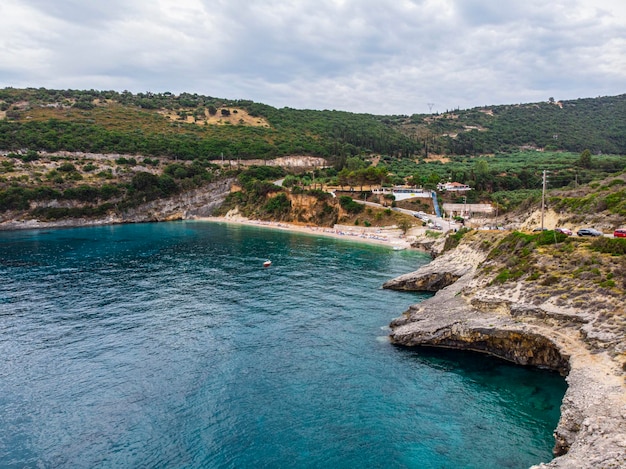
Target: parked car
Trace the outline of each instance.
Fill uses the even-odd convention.
[[[603,236],[603,233],[599,231],[592,228],[582,228],[577,231],[577,235],[580,236],[590,236],[594,237]]]
[[[548,231],[548,228],[545,228],[537,227],[533,229],[533,232],[535,232]]]
[[[570,229],[561,227],[557,228],[554,231],[562,233],[568,236],[571,236],[573,233]]]
[[[428,222],[429,220],[429,216],[423,212],[416,212],[412,215],[415,217],[423,221]]]
[[[620,237],[626,237],[626,228],[619,228],[614,231],[613,236],[617,238]]]

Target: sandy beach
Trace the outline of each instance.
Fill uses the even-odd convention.
[[[308,225],[301,225],[290,223],[253,220],[242,217],[199,217],[195,220],[203,221],[254,226],[327,237],[371,244],[384,245],[397,249],[402,249],[411,248],[410,244],[399,229],[394,227],[366,227],[338,225],[334,227],[323,227]]]

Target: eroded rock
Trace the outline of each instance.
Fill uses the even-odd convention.
[[[488,274],[478,266],[488,257],[479,234],[464,241],[455,251],[447,252],[423,268],[387,283],[406,289],[442,286],[435,296],[409,308],[403,315],[391,322],[391,342],[404,346],[433,346],[475,351],[490,354],[519,364],[548,368],[566,375],[568,386],[561,408],[561,417],[555,432],[554,459],[536,467],[567,468],[597,468],[626,467],[626,388],[624,380],[623,353],[626,331],[619,326],[622,316],[620,303],[598,297],[596,303],[608,306],[577,309],[562,291],[548,289],[539,283],[522,280],[504,285],[492,281],[497,272],[492,268]],[[595,301],[592,296],[585,299],[587,303]],[[458,279],[448,283],[454,276]]]

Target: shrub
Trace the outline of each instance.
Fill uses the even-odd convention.
[[[553,275],[548,275],[543,281],[542,279],[541,285],[544,286],[550,286],[559,283],[560,279],[557,277]]]
[[[133,176],[131,184],[132,188],[138,191],[143,192],[148,192],[152,190],[156,187],[158,187],[158,177],[151,173],[145,172],[138,172]]]
[[[427,230],[426,229],[425,234],[427,237],[435,238],[439,238],[442,234],[442,233],[438,231]]]
[[[39,156],[37,152],[33,150],[28,150],[25,154],[21,155],[20,158],[25,163],[34,161],[39,160]]]
[[[13,209],[20,210],[24,210],[29,208],[30,191],[21,187],[10,187],[0,192],[0,210],[9,210]]]
[[[96,174],[97,177],[105,179],[113,179],[113,175],[111,169],[106,170],[102,171],[101,171]]]
[[[348,213],[355,214],[361,213],[364,209],[364,206],[354,201],[351,197],[347,196],[342,196],[339,198],[339,202],[342,208],[348,212]]]
[[[76,167],[73,164],[69,163],[63,163],[58,167],[58,171],[69,173],[70,172],[74,172],[76,171]]]
[[[590,245],[591,249],[598,252],[611,254],[616,256],[620,256],[626,254],[626,238],[611,238],[601,237],[594,240]]]
[[[454,248],[458,245],[465,234],[471,230],[464,227],[459,230],[455,233],[448,236],[445,241],[444,248],[444,252],[450,250]]]
[[[319,189],[314,189],[306,191],[306,194],[315,197],[317,200],[324,201],[329,199],[333,197],[328,193]]]
[[[493,282],[496,283],[504,283],[510,279],[511,275],[510,276],[510,272],[508,269],[504,269],[494,278]]]
[[[244,186],[245,190],[251,195],[258,198],[264,197],[271,193],[279,192],[283,189],[279,187],[268,181],[252,180]]]
[[[128,165],[133,166],[137,165],[137,160],[136,162],[135,158],[127,158],[121,157],[117,159],[116,158],[115,162],[120,165]]]
[[[111,204],[105,204],[94,207],[71,208],[55,207],[39,208],[33,211],[33,215],[40,219],[49,220],[53,220],[65,218],[71,218],[94,217],[106,215],[105,214],[114,207]]]
[[[291,202],[285,193],[281,192],[268,200],[264,207],[265,211],[272,214],[276,216],[285,214],[289,212],[291,207]]]

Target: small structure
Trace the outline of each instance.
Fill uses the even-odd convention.
[[[462,192],[472,190],[470,186],[456,182],[448,182],[442,183],[437,184],[437,189],[441,191],[458,192]]]
[[[395,186],[391,188],[387,187],[383,187],[378,189],[373,189],[371,193],[378,195],[384,195],[389,194],[393,195],[395,201],[400,201],[415,198],[432,198],[431,191],[424,189],[416,187],[408,186]]]
[[[445,213],[451,216],[455,216],[470,217],[474,214],[492,215],[495,211],[494,207],[490,204],[478,204],[456,203],[443,203],[443,209]]]

